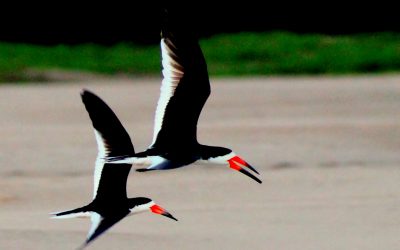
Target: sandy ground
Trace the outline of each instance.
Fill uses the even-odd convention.
[[[226,167],[210,166],[195,166],[163,172],[139,173],[131,172],[128,185],[129,197],[142,196],[151,197],[178,218],[179,223],[151,213],[128,217],[90,245],[88,249],[321,249],[400,249],[400,75],[386,75],[366,77],[217,79],[212,80],[212,93],[200,117],[198,136],[201,143],[212,145],[224,145],[233,149],[256,167],[261,173],[262,185]],[[93,173],[96,145],[90,121],[78,94],[82,88],[88,88],[102,97],[115,111],[129,132],[137,151],[145,149],[151,141],[154,111],[159,92],[159,79],[118,79],[56,84],[0,85],[0,249],[75,249],[84,241],[91,222],[81,219],[49,220],[49,212],[73,208],[86,204],[92,197]]]

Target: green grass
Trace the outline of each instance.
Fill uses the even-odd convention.
[[[25,72],[33,70],[39,72],[51,69],[57,69],[79,71],[84,71],[97,73],[110,74],[124,73],[129,74],[153,74],[160,70],[160,65],[159,50],[156,46],[148,47],[138,47],[131,44],[121,44],[110,47],[88,44],[73,46],[61,45],[50,47],[21,44],[0,43],[0,80],[16,80],[20,79],[24,80],[26,76]]]
[[[311,34],[307,35],[301,35],[290,33],[275,33],[255,34],[246,33],[238,34],[233,37],[225,36],[219,36],[203,42],[206,57],[209,61],[210,71],[218,75],[259,75],[292,74],[341,74],[400,71],[400,34],[387,33],[373,34],[364,34],[348,36],[331,36]]]
[[[285,32],[275,32],[271,33],[244,33],[219,35],[199,41],[203,49],[211,76],[274,75],[321,74],[349,74],[387,72],[400,72],[400,33],[378,33],[341,36],[331,36],[315,34],[302,35]],[[55,69],[92,72],[105,74],[152,75],[160,76],[161,67],[159,46],[139,46],[126,43],[108,47],[91,44],[73,46],[61,45],[49,47],[20,44],[0,43],[0,81],[18,81],[29,80],[29,71],[43,72],[50,69]]]

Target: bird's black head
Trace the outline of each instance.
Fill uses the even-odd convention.
[[[134,198],[130,198],[129,201],[129,208],[131,209],[136,206],[144,205],[152,202],[152,200],[146,197],[138,197]]]
[[[177,219],[171,215],[168,211],[158,205],[152,200],[148,198],[144,197],[137,197],[135,198],[131,198],[128,200],[129,204],[129,207],[131,214],[139,213],[148,211],[168,217],[177,221]]]
[[[201,159],[206,160],[210,159],[211,158],[221,157],[222,156],[228,155],[233,152],[232,151],[231,149],[222,147],[214,146],[201,145],[200,150],[200,154]]]
[[[257,174],[259,174],[258,171],[243,159],[237,155],[230,149],[222,147],[207,146],[203,145],[200,147],[201,159],[209,163],[218,164],[229,165],[229,167],[242,173],[246,175],[254,180],[259,183],[262,183],[262,181],[252,174],[244,169],[244,167],[248,168]]]

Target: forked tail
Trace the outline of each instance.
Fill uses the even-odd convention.
[[[87,206],[83,206],[85,207],[82,207],[70,210],[59,212],[51,213],[52,217],[50,218],[60,219],[77,218],[90,217],[90,212],[87,208]]]

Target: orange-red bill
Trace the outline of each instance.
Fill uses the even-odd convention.
[[[233,159],[228,160],[230,167],[231,168],[240,172],[251,178],[257,182],[261,184],[262,182],[262,181],[252,174],[237,164],[237,162],[233,160],[236,157],[231,158]]]
[[[254,172],[258,174],[260,173],[248,163],[244,160],[238,156],[235,156],[228,161],[232,161],[240,164],[244,166],[249,168],[250,169]]]
[[[150,209],[153,213],[162,215],[174,220],[179,221],[174,217],[167,211],[161,207],[157,205],[154,205],[150,207]]]

